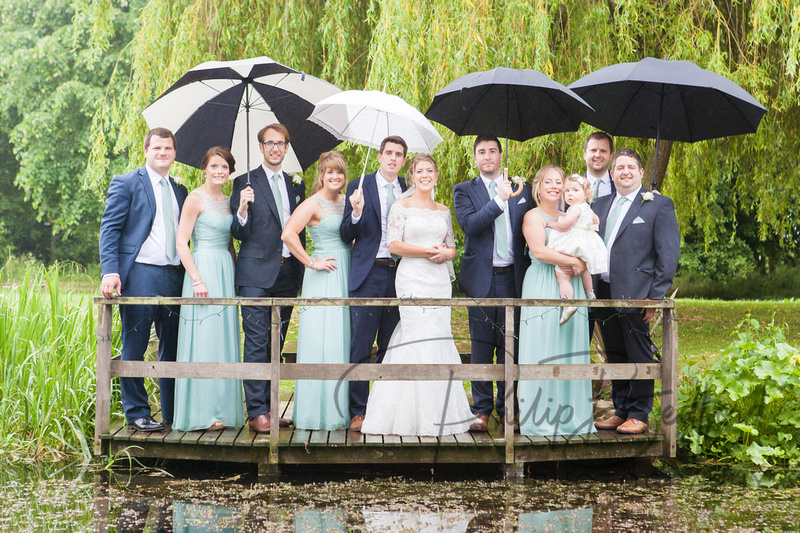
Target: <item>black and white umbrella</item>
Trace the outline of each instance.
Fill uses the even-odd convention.
[[[597,70],[572,83],[569,87],[594,107],[595,113],[586,118],[586,122],[613,135],[656,139],[656,158],[660,139],[685,142],[694,142],[727,136],[754,133],[767,110],[745,90],[730,80],[716,73],[702,69],[691,61],[645,58],[638,62],[616,64]],[[658,187],[653,179],[653,188]]]
[[[258,154],[257,132],[270,123],[280,123],[288,129],[292,141],[282,167],[289,172],[301,172],[317,161],[320,154],[336,147],[341,142],[321,127],[307,120],[314,108],[315,103],[341,91],[338,87],[315,77],[293,69],[264,56],[250,59],[233,61],[214,61],[203,63],[189,70],[142,113],[150,127],[166,127],[176,135],[178,147],[175,160],[199,168],[204,154],[211,146],[228,146],[237,161],[246,163],[249,177],[251,154]]]

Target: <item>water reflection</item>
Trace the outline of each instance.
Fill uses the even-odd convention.
[[[373,473],[369,478],[260,484],[250,472],[236,474],[221,466],[217,472],[175,471],[175,478],[153,470],[129,477],[95,481],[91,469],[75,467],[0,464],[0,531],[199,532],[224,531],[517,531],[523,532],[660,531],[800,530],[800,491],[797,470],[741,473],[725,478],[694,468],[677,477],[655,476],[613,476],[606,470],[596,470],[589,475],[571,476],[570,480],[532,479],[515,484],[477,479],[438,481],[413,481],[404,477],[384,477]],[[216,479],[191,479],[215,475]]]

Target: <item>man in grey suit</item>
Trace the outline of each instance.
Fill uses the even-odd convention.
[[[608,272],[593,277],[598,298],[651,300],[659,300],[664,298],[671,284],[678,265],[680,238],[673,201],[669,198],[647,191],[641,185],[644,172],[640,156],[634,150],[624,149],[617,152],[612,159],[611,172],[616,188],[616,194],[599,198],[591,207],[600,219],[599,232],[604,238],[609,253]],[[655,313],[653,308],[642,309],[630,308],[594,308],[595,318],[605,342],[605,350],[610,363],[652,363],[656,349],[649,335],[649,322]],[[654,388],[652,380],[612,380],[612,396],[615,412],[609,419],[594,423],[598,429],[615,429],[621,433],[641,433],[647,429],[649,413],[652,409]]]
[[[258,132],[259,148],[263,156],[263,164],[250,172],[250,184],[245,174],[234,179],[231,197],[231,211],[235,213],[231,228],[232,235],[241,241],[235,276],[235,283],[241,297],[269,298],[274,297],[296,297],[302,281],[304,265],[292,256],[280,237],[284,226],[294,210],[305,198],[305,187],[302,181],[296,183],[281,169],[290,141],[288,131],[282,124],[270,124]],[[244,306],[242,310],[242,328],[245,335],[243,358],[245,362],[271,362],[271,307]],[[271,385],[269,381],[245,380],[244,385],[250,429],[257,433],[270,432],[270,397]],[[292,311],[292,307],[284,306],[281,310],[280,344],[282,349]],[[240,209],[240,197],[249,201],[247,209]],[[290,420],[280,419],[281,428],[290,425]],[[301,243],[305,246],[305,231],[300,234]]]

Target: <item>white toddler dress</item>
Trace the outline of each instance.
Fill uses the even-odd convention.
[[[579,258],[585,262],[588,271],[592,274],[599,274],[607,271],[608,253],[602,238],[597,234],[598,226],[592,223],[593,217],[593,212],[587,203],[582,203],[577,206],[580,210],[580,216],[572,228],[564,232],[556,231],[551,231],[547,243],[547,247],[564,254]]]

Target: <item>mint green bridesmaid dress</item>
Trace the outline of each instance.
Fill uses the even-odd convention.
[[[177,358],[180,362],[241,362],[238,310],[237,306],[201,305],[181,306]],[[175,388],[175,416],[172,428],[182,431],[204,430],[217,421],[228,427],[241,426],[245,423],[242,380],[202,379],[177,378]],[[197,219],[192,233],[193,261],[211,297],[235,297],[234,276],[234,264],[228,248],[231,237],[230,229],[232,218],[228,199],[218,202],[195,190],[203,199],[203,210]],[[193,283],[187,272],[184,281],[182,297],[194,297]]]
[[[315,196],[311,197],[321,205],[322,217],[319,224],[306,228],[314,243],[315,249],[312,257],[319,258],[334,257],[337,268],[332,271],[307,269],[304,275],[302,290],[302,298],[349,298],[347,281],[350,267],[350,246],[342,242],[339,231],[344,207],[344,199],[338,204],[331,203]],[[350,315],[348,307],[330,306],[300,307],[297,352],[297,363],[349,363],[350,349]],[[330,430],[343,429],[349,427],[349,389],[347,381],[327,380],[297,380],[295,386],[294,405],[292,419],[296,428],[310,430]]]

